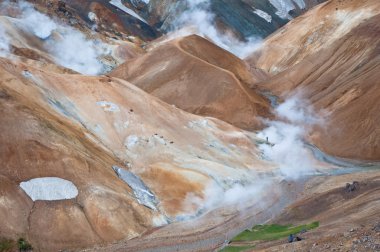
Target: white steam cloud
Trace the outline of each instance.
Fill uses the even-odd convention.
[[[221,181],[217,182],[212,182],[208,184],[203,193],[203,197],[200,197],[190,192],[186,197],[185,202],[185,209],[189,209],[189,212],[176,218],[179,220],[184,220],[194,218],[194,210],[199,214],[203,214],[221,207],[231,207],[240,210],[248,206],[252,206],[254,203],[257,208],[264,207],[269,201],[262,200],[266,195],[267,189],[273,185],[273,178],[266,177],[264,178],[254,174],[251,174],[249,183],[246,181],[236,181],[233,183],[229,182],[221,183]]]
[[[239,41],[233,34],[223,33],[218,30],[215,25],[215,16],[210,10],[210,0],[187,0],[187,10],[182,13],[174,22],[173,27],[174,25],[173,33],[171,34],[171,38],[193,34],[196,34],[209,39],[222,48],[229,51],[239,57],[244,58],[259,48],[262,39],[257,37],[251,37],[247,39],[247,42]]]
[[[317,117],[309,104],[296,95],[291,97],[274,109],[279,121],[266,121],[268,127],[258,133],[258,137],[265,139],[268,138],[268,142],[258,145],[264,157],[278,166],[279,170],[264,177],[256,173],[247,173],[245,177],[237,181],[228,181],[228,177],[220,181],[216,180],[208,185],[204,192],[204,197],[200,197],[194,194],[187,194],[185,208],[189,209],[189,213],[178,217],[179,220],[193,218],[195,208],[199,213],[204,213],[220,207],[233,206],[238,210],[243,210],[245,207],[255,205],[256,210],[265,209],[271,202],[267,198],[273,198],[273,193],[276,193],[278,182],[282,180],[297,180],[303,176],[313,174],[318,166],[318,162],[314,157],[312,153],[304,144],[304,139],[308,132],[310,126],[322,123],[321,119]]]
[[[58,28],[57,24],[51,19],[47,16],[35,10],[29,3],[23,2],[19,2],[19,6],[18,6],[22,12],[21,22],[22,20],[22,22],[33,34],[41,39],[46,39],[51,35],[54,30]]]
[[[23,27],[27,32],[32,34],[40,39],[46,51],[53,56],[54,60],[58,64],[76,71],[83,74],[94,75],[102,73],[105,69],[99,58],[106,53],[104,45],[100,42],[87,39],[84,34],[77,30],[67,26],[58,23],[46,15],[41,13],[34,9],[32,5],[24,1],[20,1],[17,3],[11,3],[7,1],[1,5],[1,8],[12,6],[18,8],[21,12],[21,16],[18,17]],[[0,43],[4,40],[4,37],[2,36]]]
[[[104,71],[104,67],[99,59],[104,53],[106,53],[101,42],[89,40],[80,32],[68,27],[63,28],[59,29],[58,31],[61,36],[56,40],[51,40],[47,41],[47,43],[49,50],[55,57],[57,63],[61,65],[79,72],[83,74],[94,75],[100,74]]]
[[[265,157],[274,162],[279,166],[281,174],[282,175],[289,179],[296,179],[304,175],[312,173],[314,170],[316,165],[315,160],[308,149],[304,145],[304,138],[308,132],[308,128],[312,125],[321,123],[321,121],[315,114],[308,104],[297,95],[290,98],[278,106],[275,110],[276,115],[284,121],[267,121],[268,127],[259,133],[258,136],[264,139],[268,139],[268,143],[259,146]]]

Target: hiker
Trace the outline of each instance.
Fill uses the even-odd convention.
[[[292,235],[291,233],[288,237],[288,243],[292,243],[294,239],[293,233]]]

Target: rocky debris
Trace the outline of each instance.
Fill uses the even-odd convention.
[[[374,231],[378,233],[380,233],[380,222],[376,224],[373,228]]]
[[[346,183],[345,190],[345,192],[349,193],[359,190],[359,182],[357,181],[353,181],[353,183],[352,184],[348,183]]]
[[[380,251],[380,240],[378,235],[373,235],[372,232],[367,232],[369,231],[363,232],[361,229],[359,233],[355,238],[352,239],[352,243],[351,250],[354,251]]]
[[[302,240],[304,239],[297,235],[290,234],[288,237],[288,243],[289,243],[297,242]]]
[[[380,251],[380,236],[376,234],[371,225],[363,225],[359,228],[353,228],[343,233],[326,231],[322,233],[318,231],[312,231],[305,235],[301,242],[292,242],[278,241],[264,242],[256,244],[256,248],[255,251],[268,251],[273,252],[281,251],[304,252],[302,251],[319,252],[332,251],[341,252],[352,251],[361,252]],[[295,239],[295,235],[291,238]]]
[[[59,2],[58,0],[57,6],[55,11],[59,17],[60,16],[68,20],[69,24],[73,26],[79,23],[79,22],[73,13],[76,10],[70,10],[70,9],[66,4],[65,2],[60,0]]]

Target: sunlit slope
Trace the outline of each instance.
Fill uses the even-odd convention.
[[[207,186],[215,184],[223,191],[232,183],[245,183],[256,176],[251,172],[268,171],[271,167],[259,157],[254,134],[244,132],[223,122],[189,114],[162,102],[125,81],[108,77],[88,77],[75,74],[65,74],[64,70],[30,60],[21,59],[11,56],[12,61],[1,58],[0,78],[0,111],[2,119],[0,123],[0,158],[2,165],[0,171],[2,199],[0,206],[0,217],[8,223],[0,226],[0,236],[16,239],[21,235],[26,237],[36,249],[44,251],[55,251],[59,249],[90,246],[100,242],[107,242],[135,237],[150,228],[176,220],[177,216],[193,216],[206,198],[203,192]],[[19,186],[20,182],[42,177],[58,177],[73,182],[80,194],[74,199],[53,201],[32,201]],[[115,174],[114,165],[131,171],[143,180],[156,199],[153,203],[156,210],[145,207],[145,200],[137,198],[136,191]],[[197,195],[200,205],[188,205],[186,199],[188,194]]]
[[[250,58],[249,62],[267,71],[273,77],[261,83],[261,88],[269,90],[283,98],[294,93],[298,93],[311,103],[322,116],[325,121],[315,131],[310,139],[320,148],[330,154],[347,158],[375,160],[380,160],[380,138],[379,129],[380,117],[378,112],[380,105],[379,58],[380,15],[380,3],[376,1],[331,1],[318,7],[296,19],[265,41],[263,48]]]
[[[110,75],[127,80],[151,94],[186,111],[196,114],[215,117],[242,128],[251,129],[260,128],[262,124],[258,117],[269,117],[269,102],[264,98],[248,87],[263,79],[263,74],[251,74],[248,70],[247,65],[237,57],[215,45],[203,38],[194,35],[163,43],[142,56],[129,61],[115,69]]]

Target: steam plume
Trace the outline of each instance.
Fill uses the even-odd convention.
[[[258,133],[258,137],[265,139],[268,137],[269,142],[258,145],[264,157],[273,162],[279,167],[278,172],[264,176],[254,173],[250,173],[243,179],[229,183],[225,183],[221,181],[210,183],[204,191],[204,198],[191,194],[187,195],[186,201],[187,209],[197,209],[203,213],[217,208],[234,205],[239,211],[249,204],[259,204],[257,209],[264,207],[271,202],[265,199],[270,191],[276,190],[276,184],[283,179],[288,180],[296,180],[315,171],[317,163],[311,153],[304,144],[304,139],[312,125],[322,123],[321,119],[315,115],[310,105],[299,97],[301,95],[294,95],[278,106],[275,110],[278,120],[276,121],[266,121],[268,127]],[[179,218],[186,219],[186,215]]]
[[[191,219],[194,215],[194,211],[191,210],[195,208],[199,215],[221,207],[232,207],[239,210],[244,209],[244,207],[251,206],[254,202],[258,208],[264,206],[268,201],[262,200],[265,196],[268,188],[272,187],[274,181],[273,178],[259,176],[258,174],[249,174],[250,181],[234,181],[231,185],[230,183],[210,182],[204,190],[202,198],[192,193],[188,194],[185,200],[185,208],[189,210],[189,212],[183,216],[178,216],[177,219],[182,220]]]
[[[5,1],[1,6],[1,8],[12,6],[20,10],[21,14],[18,18],[22,25],[22,28],[40,39],[46,51],[52,55],[56,63],[63,66],[74,70],[83,74],[94,75],[100,74],[105,69],[99,59],[105,52],[105,46],[100,42],[86,39],[83,33],[75,29],[58,23],[46,15],[41,13],[34,9],[32,5],[24,1],[20,1],[16,3]],[[2,37],[0,44],[6,36]]]
[[[261,43],[261,38],[257,37],[249,37],[246,42],[241,41],[232,34],[222,33],[215,27],[215,15],[210,10],[210,0],[186,0],[188,9],[181,14],[174,22],[171,37],[176,37],[194,34],[209,38],[209,39],[222,48],[229,51],[239,57],[244,58],[257,49]]]
[[[308,174],[314,171],[315,164],[315,160],[310,154],[309,150],[304,146],[304,138],[308,132],[309,126],[320,123],[322,121],[317,117],[316,117],[310,106],[297,95],[290,98],[276,108],[275,112],[278,118],[283,119],[282,121],[267,121],[268,127],[259,133],[258,136],[264,139],[268,138],[269,143],[260,145],[260,147],[265,157],[279,165],[281,175],[291,179],[296,179],[306,174]]]

